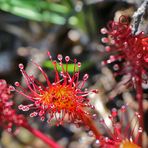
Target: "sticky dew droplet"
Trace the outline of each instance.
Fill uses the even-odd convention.
[[[93,93],[97,93],[96,94],[99,92],[98,89],[94,89],[90,91]]]
[[[44,110],[40,110],[39,112],[39,116],[43,116],[45,113],[45,111]]]
[[[113,67],[114,70],[117,71],[119,70],[119,65],[117,64],[116,63]]]
[[[91,130],[88,132],[88,136],[93,137],[94,135],[94,134]]]
[[[100,145],[100,141],[98,140],[96,140],[94,144],[94,146],[99,147]]]
[[[27,106],[23,106],[22,109],[22,111],[29,111],[29,107]]]
[[[106,123],[105,122],[103,118],[102,118],[98,121],[102,124]]]
[[[115,117],[116,117],[118,113],[116,108],[113,108],[111,112],[112,112],[112,116]]]
[[[15,82],[15,86],[18,87],[20,86],[20,83],[19,82]]]
[[[139,127],[138,130],[139,133],[142,133],[143,131],[142,127]]]
[[[89,75],[87,74],[86,73],[83,77],[83,80],[86,81],[88,79]]]
[[[59,61],[62,61],[63,57],[61,54],[57,54],[59,55],[57,57]]]
[[[45,121],[45,117],[43,115],[40,119],[41,121]]]
[[[104,43],[108,43],[109,41],[109,39],[105,37],[104,37],[100,40]]]
[[[110,52],[111,51],[111,47],[110,46],[106,46],[105,49],[106,52]]]
[[[122,105],[121,110],[123,112],[127,111],[126,110],[126,106],[124,105]]]
[[[35,106],[39,106],[40,104],[40,100],[39,102],[38,100],[34,102]]]
[[[66,56],[65,59],[66,62],[69,62],[70,58],[69,56]]]
[[[36,112],[32,112],[30,115],[30,117],[34,117],[37,116],[38,113]]]
[[[24,69],[24,65],[21,63],[20,62],[19,67],[22,71]]]
[[[96,120],[97,118],[97,114],[93,114],[92,117],[92,119]]]
[[[147,54],[144,58],[144,61],[147,62],[148,62],[148,56]]]
[[[52,60],[52,57],[50,52],[48,51],[47,53],[50,60]]]
[[[15,88],[13,86],[9,86],[10,91],[15,91]]]
[[[105,28],[101,28],[100,32],[103,34],[107,34],[108,32],[108,30],[104,27]]]
[[[142,54],[140,52],[138,55],[137,53],[137,57],[139,60],[142,56]]]
[[[19,110],[22,110],[23,106],[21,103],[18,107]]]
[[[80,69],[81,65],[81,62],[78,62],[78,66]]]

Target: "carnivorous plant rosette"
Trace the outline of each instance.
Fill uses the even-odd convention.
[[[65,120],[65,118],[67,118],[69,122],[73,123],[78,124],[82,123],[90,127],[91,130],[95,133],[96,137],[100,137],[100,134],[92,122],[91,116],[89,112],[85,110],[89,108],[93,109],[94,107],[89,103],[89,99],[87,97],[89,93],[97,93],[97,90],[92,90],[88,91],[87,89],[83,90],[85,83],[88,78],[88,74],[84,74],[82,81],[79,81],[81,63],[74,59],[74,64],[72,77],[68,71],[68,65],[70,60],[71,60],[69,56],[65,57],[66,66],[63,65],[63,57],[60,53],[57,57],[59,61],[53,60],[52,57],[48,51],[48,55],[51,61],[54,68],[55,78],[54,82],[51,82],[48,77],[44,70],[36,63],[32,61],[34,65],[38,67],[38,68],[41,72],[46,80],[46,85],[43,84],[37,80],[34,76],[30,75],[28,75],[24,69],[24,68],[23,64],[19,64],[19,66],[20,70],[24,77],[25,81],[27,85],[27,88],[22,87],[19,82],[16,82],[15,85],[17,87],[16,91],[30,100],[31,103],[26,105],[19,105],[19,109],[23,111],[33,111],[30,113],[30,117],[38,116],[40,117],[42,121],[47,120],[48,123],[50,123],[52,119],[56,119],[56,125],[62,124]],[[60,67],[61,71],[59,72],[58,68],[59,69]]]

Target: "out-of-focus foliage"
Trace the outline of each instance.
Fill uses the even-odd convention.
[[[48,22],[62,25],[63,24],[66,22],[65,17],[69,12],[70,11],[68,7],[64,6],[64,5],[51,2],[40,0],[0,0],[0,9],[4,11],[6,11],[14,14],[25,18],[28,19],[36,21],[44,22]]]
[[[92,62],[83,62],[81,66],[80,72],[81,71],[86,70],[87,69],[93,65],[95,64]],[[54,67],[51,61],[45,61],[43,65],[45,67],[52,69],[54,69]],[[68,68],[67,70],[69,73],[73,73],[74,68],[75,64],[68,64],[68,66],[67,65]],[[57,68],[57,70],[60,71],[62,70],[62,68],[58,63]],[[64,69],[66,69],[66,66],[67,64],[63,64]],[[75,70],[78,71],[79,70],[78,67],[77,65]]]
[[[86,24],[85,19],[87,14],[85,14],[85,12],[83,8],[83,4],[80,0],[77,4],[77,2],[73,2],[70,0],[62,0],[58,3],[46,0],[0,0],[0,10],[2,10],[11,13],[15,15],[20,16],[33,21],[46,22],[60,25],[64,25],[67,24],[76,28],[78,28],[84,31],[86,31]],[[93,19],[92,18],[91,12],[89,12],[89,17],[87,16],[89,19]]]

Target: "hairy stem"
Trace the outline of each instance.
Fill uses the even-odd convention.
[[[142,81],[141,74],[139,74],[138,76],[137,74],[136,83],[136,98],[138,102],[139,108],[140,119],[139,120],[140,128],[141,126],[143,130],[144,128],[144,118],[143,103],[143,94],[142,85]],[[142,133],[139,139],[140,144],[142,147]]]
[[[40,139],[46,143],[49,147],[54,148],[63,148],[59,145],[57,144],[59,143],[57,143],[52,139],[44,134],[38,130],[34,128],[27,124],[26,126],[26,124],[21,126],[23,127],[32,133],[32,134]]]

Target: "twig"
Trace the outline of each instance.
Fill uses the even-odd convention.
[[[132,30],[133,34],[135,34],[139,32],[139,27],[141,23],[143,20],[143,16],[145,13],[146,9],[148,6],[148,0],[144,0],[140,7],[139,7],[135,13],[134,12],[133,19]]]

